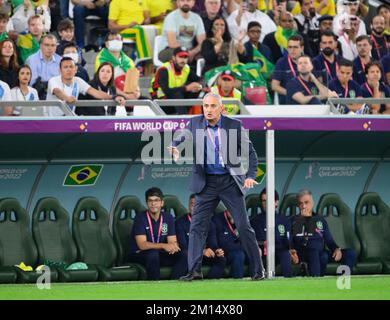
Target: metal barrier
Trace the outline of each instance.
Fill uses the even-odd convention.
[[[37,101],[0,101],[0,107],[18,107],[27,108],[38,107],[42,108],[47,107],[49,108],[54,107],[58,107],[61,109],[65,116],[71,116],[75,117],[77,116],[65,102],[58,100],[41,100]],[[105,107],[103,106],[113,107],[118,106],[118,103],[112,100],[77,100],[73,105],[77,107]],[[147,106],[157,115],[166,115],[159,105],[154,102],[150,100],[125,100],[125,107],[134,106]]]
[[[357,114],[363,114],[367,115],[369,113],[369,109],[368,105],[377,104],[390,104],[390,98],[330,98],[327,100],[327,104],[334,108],[336,110],[341,114],[343,113],[343,105],[358,104],[362,104],[362,111]]]

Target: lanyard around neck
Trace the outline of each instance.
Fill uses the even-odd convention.
[[[309,88],[308,87],[301,78],[299,75],[297,78],[300,82],[301,84],[305,89],[309,95],[309,96],[313,95]]]
[[[159,243],[160,241],[161,231],[162,233],[163,216],[161,212],[160,214],[160,222],[158,231],[157,242],[155,242],[153,228],[151,218],[149,212],[150,211],[146,211],[146,213],[149,225],[150,231],[151,236],[153,244],[154,243]]]

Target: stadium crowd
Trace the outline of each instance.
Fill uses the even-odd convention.
[[[320,104],[333,97],[348,98],[377,98],[390,97],[390,6],[384,3],[370,11],[369,0],[301,0],[297,1],[277,0],[88,0],[0,0],[0,101],[63,100],[78,115],[122,115],[117,107],[74,107],[77,99],[113,99],[123,106],[125,100],[150,99],[140,94],[139,75],[152,77],[149,89],[151,99],[173,99],[200,98],[208,91],[217,92],[226,99],[238,99],[247,104]],[[342,113],[390,113],[390,104],[352,105],[339,106]],[[85,53],[93,46],[98,51],[94,65],[94,74],[88,74],[86,67]],[[86,16],[98,16],[103,28],[95,28],[92,33],[86,32]],[[1,106],[0,115],[15,116],[23,114],[23,107]],[[239,107],[233,104],[226,106],[226,114],[233,115],[241,113]],[[64,115],[59,108],[48,108],[43,115],[54,116]],[[187,109],[179,107],[174,109],[166,109],[166,113],[186,113]],[[189,110],[191,115],[201,111],[195,106]],[[158,59],[153,59],[153,51],[158,51]],[[130,41],[134,50],[127,49]],[[98,41],[96,33],[104,39]]]

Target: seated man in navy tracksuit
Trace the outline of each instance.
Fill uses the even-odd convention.
[[[291,218],[291,227],[293,236],[292,251],[298,255],[300,261],[306,262],[308,266],[308,271],[310,276],[323,276],[326,271],[327,262],[339,262],[350,267],[351,273],[356,262],[356,252],[352,249],[340,249],[333,239],[326,221],[323,217],[316,216],[313,210],[314,201],[311,192],[307,190],[303,190],[298,193],[297,199],[301,214]],[[325,245],[329,250],[325,250]]]
[[[180,248],[177,242],[174,218],[168,213],[161,211],[164,204],[162,191],[156,187],[146,190],[145,197],[148,209],[146,212],[138,213],[135,218],[131,235],[129,261],[139,263],[145,266],[149,280],[160,280],[160,266],[173,266],[172,279],[177,279],[187,273],[187,251]]]
[[[283,277],[291,277],[292,273],[291,260],[292,258],[290,254],[291,227],[290,222],[286,217],[276,214],[275,217],[275,262],[276,264],[280,263],[282,270]],[[263,253],[262,258],[265,260],[267,253],[265,249],[266,247],[266,234],[267,230],[266,221],[266,201],[267,197],[265,187],[260,194],[261,208],[262,212],[251,219],[251,225],[255,231],[257,240]],[[279,202],[279,194],[275,189],[275,209],[277,209]],[[267,261],[263,261],[264,265]]]
[[[227,210],[222,213],[215,215],[213,218],[216,228],[217,240],[221,248],[223,249],[227,264],[231,266],[231,271],[230,275],[234,278],[242,278],[244,275],[244,265],[247,258],[246,254],[242,245],[241,246],[240,237],[238,231],[234,223],[234,220],[231,214]]]
[[[210,270],[207,277],[210,279],[218,279],[224,277],[224,268],[226,264],[226,260],[223,249],[218,245],[216,234],[216,229],[215,224],[211,221],[206,243],[206,247],[203,251],[203,262],[207,265],[211,266]],[[192,220],[192,215],[193,209],[195,202],[195,194],[191,194],[189,201],[189,213],[186,215],[181,217],[176,220],[176,229],[177,237],[179,245],[182,250],[188,250],[189,236],[190,225]]]

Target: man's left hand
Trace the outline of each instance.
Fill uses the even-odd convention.
[[[336,262],[340,261],[342,258],[342,252],[340,248],[336,248],[338,249],[335,249],[332,256]]]
[[[248,188],[248,189],[252,188],[256,185],[258,184],[255,180],[251,178],[247,178],[246,180],[245,178],[244,187],[244,188]]]

